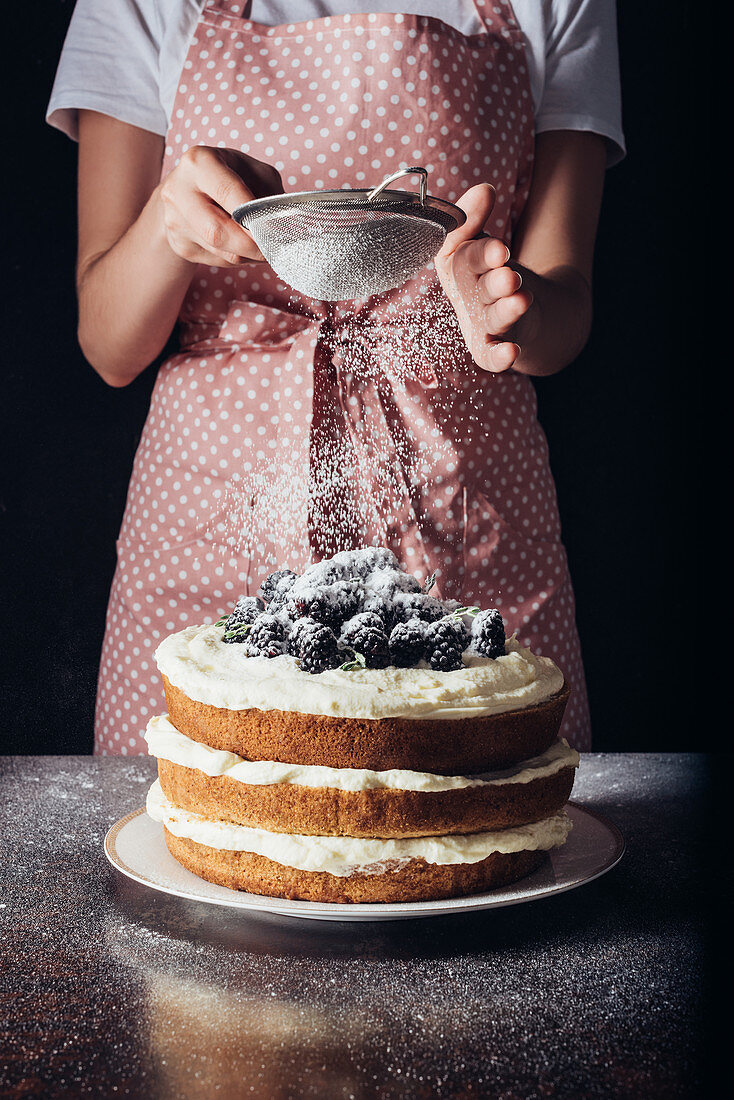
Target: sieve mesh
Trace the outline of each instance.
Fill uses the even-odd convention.
[[[276,196],[251,202],[235,210],[233,217],[251,234],[268,263],[284,282],[305,295],[327,301],[369,297],[404,283],[430,262],[440,249],[447,234],[463,221],[463,213],[449,203],[404,192],[382,191],[373,192],[342,190]]]

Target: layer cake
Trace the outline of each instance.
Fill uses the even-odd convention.
[[[164,825],[166,842],[173,856],[197,875],[225,886],[273,896],[331,902],[386,902],[422,900],[482,892],[510,883],[535,869],[549,850],[564,843],[571,825],[563,809],[571,791],[579,755],[557,736],[569,692],[555,664],[506,638],[497,614],[430,597],[387,551],[370,549],[337,556],[298,577],[284,569],[263,585],[261,597],[243,597],[231,614],[217,624],[188,628],[163,640],[156,653],[169,713],[152,719],[146,732],[150,752],[158,758],[159,777],[148,797],[148,813]]]

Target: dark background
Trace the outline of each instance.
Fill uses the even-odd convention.
[[[559,376],[537,383],[541,420],[548,434],[574,588],[591,700],[594,746],[597,751],[711,750],[713,733],[694,727],[679,662],[695,637],[690,558],[695,509],[690,487],[691,395],[682,364],[691,354],[688,324],[691,252],[684,246],[684,226],[691,227],[689,182],[708,158],[701,76],[692,81],[681,59],[688,56],[694,22],[686,2],[618,1],[627,159],[608,173],[597,251],[594,330],[580,358]],[[39,5],[9,5],[3,16],[11,87],[6,91],[3,225],[2,422],[1,554],[2,598],[2,728],[0,752],[41,753],[90,752],[97,667],[118,531],[131,467],[154,379],[154,367],[123,391],[107,388],[86,363],[75,342],[75,145],[42,121],[73,0],[43,0]]]

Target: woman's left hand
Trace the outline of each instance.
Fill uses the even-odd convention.
[[[482,184],[471,188],[457,203],[466,213],[466,223],[448,235],[435,260],[436,269],[440,282],[456,313],[462,333],[472,357],[480,368],[495,373],[507,370],[517,362],[524,342],[534,337],[533,294],[523,283],[523,276],[510,265],[510,249],[498,238],[480,237],[494,204],[495,190],[490,184]]]

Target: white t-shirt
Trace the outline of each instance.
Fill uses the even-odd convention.
[[[47,121],[76,140],[78,109],[90,109],[165,136],[190,39],[205,0],[77,0],[63,49],[47,113]],[[614,164],[624,156],[617,48],[615,0],[513,0],[514,14],[524,36],[535,114],[535,131],[576,130],[595,132],[607,140],[608,164]],[[255,22],[272,26],[361,11],[392,12],[435,16],[465,34],[481,32],[482,24],[473,0],[253,0],[249,17]]]

